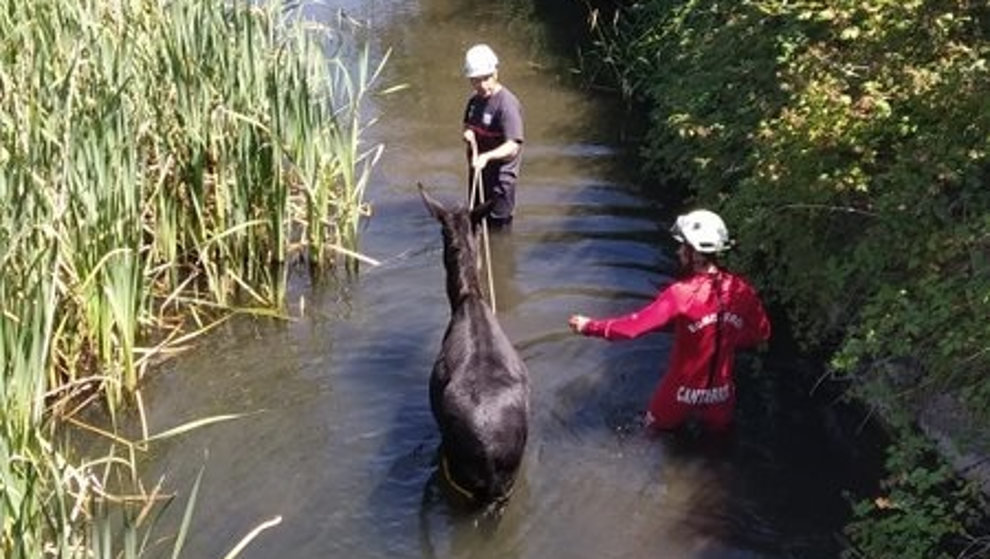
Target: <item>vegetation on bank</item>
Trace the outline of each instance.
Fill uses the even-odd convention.
[[[938,398],[973,430],[948,432],[956,452],[990,453],[990,344],[990,154],[990,4],[963,0],[737,0],[624,1],[614,15],[595,11],[599,39],[595,63],[584,69],[649,106],[650,125],[641,154],[651,175],[668,177],[666,187],[683,188],[692,201],[717,208],[730,221],[741,248],[732,257],[786,313],[802,349],[829,357],[835,382],[847,384],[851,394],[880,411],[901,435],[891,450],[885,494],[855,506],[856,520],[847,531],[854,548],[869,556],[932,557],[939,553],[974,555],[990,552],[990,537],[973,519],[986,509],[981,497],[960,483],[914,432],[915,418]]]
[[[360,137],[368,122],[360,108],[380,70],[346,21],[327,28],[303,21],[278,3],[136,0],[110,2],[1,0],[0,7],[0,419],[0,555],[7,558],[136,556],[159,544],[150,531],[164,489],[142,487],[135,458],[149,441],[170,433],[144,434],[135,442],[113,433],[118,410],[129,401],[140,405],[139,380],[148,366],[233,311],[276,312],[283,306],[286,264],[299,258],[316,266],[333,264],[342,253],[355,258],[357,221],[365,210],[363,192],[380,147],[363,147]],[[75,457],[66,441],[66,421],[103,434],[106,456]],[[84,426],[77,413],[94,401],[108,410],[111,427]],[[183,541],[181,535],[167,544],[177,557]]]

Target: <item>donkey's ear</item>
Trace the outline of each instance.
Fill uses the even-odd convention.
[[[431,216],[439,220],[446,212],[445,208],[437,201],[431,197],[430,197],[422,183],[416,183],[422,199]]]
[[[489,200],[484,203],[472,209],[470,215],[472,225],[478,225],[481,221],[483,219],[489,215],[493,209],[495,204],[495,200]]]

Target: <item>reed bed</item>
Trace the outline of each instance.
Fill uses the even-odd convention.
[[[321,268],[344,262],[340,254],[357,255],[357,225],[365,211],[364,191],[381,146],[364,147],[361,139],[369,123],[362,110],[386,59],[374,64],[349,21],[320,26],[298,19],[291,8],[277,2],[128,0],[0,0],[0,373],[0,554],[4,557],[135,557],[154,543],[149,534],[161,489],[141,487],[135,457],[154,436],[144,433],[133,443],[114,433],[120,406],[139,399],[138,384],[148,365],[235,310],[280,313],[289,262],[302,261]],[[108,442],[107,455],[95,459],[73,458],[64,437],[66,420],[100,433]],[[110,427],[102,430],[81,423],[76,412],[95,399],[108,411]],[[170,541],[176,557],[181,550],[181,536]]]

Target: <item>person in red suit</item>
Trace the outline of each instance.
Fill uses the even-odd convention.
[[[570,317],[569,325],[575,333],[612,340],[632,339],[672,325],[674,333],[674,341],[667,371],[653,393],[646,415],[646,426],[662,430],[674,430],[694,415],[707,428],[716,432],[724,431],[731,425],[736,398],[733,370],[736,350],[760,345],[770,339],[771,325],[758,294],[745,279],[722,268],[716,257],[731,246],[724,220],[709,210],[697,210],[678,217],[670,232],[680,244],[677,252],[683,276],[666,287],[646,306],[626,315],[597,319],[577,314]]]

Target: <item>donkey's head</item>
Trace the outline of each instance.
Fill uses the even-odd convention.
[[[466,294],[480,294],[478,247],[478,230],[481,222],[492,210],[493,202],[489,201],[469,211],[465,206],[449,209],[428,194],[422,184],[418,184],[420,194],[430,214],[441,223],[444,246],[444,263],[447,276],[447,285],[448,297],[453,308]]]

